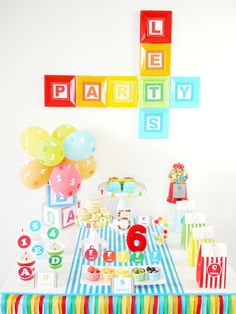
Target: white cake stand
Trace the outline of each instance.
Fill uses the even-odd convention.
[[[125,199],[128,198],[140,197],[141,196],[146,192],[146,188],[144,184],[140,182],[136,182],[136,191],[132,193],[121,192],[117,193],[108,191],[108,187],[107,182],[103,182],[105,183],[101,183],[98,187],[99,192],[100,191],[101,196],[107,195],[111,197],[112,198],[118,198],[117,213],[117,218],[118,216],[119,211],[127,209]],[[111,223],[111,226],[116,229],[118,229],[118,219],[116,218],[115,217]]]

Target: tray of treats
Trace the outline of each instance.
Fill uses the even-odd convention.
[[[94,285],[104,285],[106,286],[111,284],[111,279],[116,277],[123,278],[133,277],[134,281],[134,285],[159,285],[166,284],[166,282],[163,271],[161,265],[155,265],[147,266],[149,265],[137,266],[118,267],[108,266],[102,266],[84,265],[82,269],[82,274],[80,282],[81,284]]]

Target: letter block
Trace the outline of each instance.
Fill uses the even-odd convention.
[[[44,78],[44,91],[45,103],[45,107],[74,107],[76,106],[75,101],[76,92],[75,87],[75,76],[63,75],[65,76],[53,75],[45,75]]]
[[[108,77],[108,83],[107,100],[108,106],[117,107],[137,107],[138,91],[138,81],[136,76],[110,76],[112,77]]]
[[[169,106],[170,85],[170,81],[169,77],[160,77],[156,76],[158,77],[140,77],[139,84],[139,93],[140,91],[139,105],[140,107],[153,108],[168,108]]]
[[[62,207],[49,207],[45,204],[43,204],[42,209],[42,220],[46,226],[53,226],[58,228],[62,230],[66,228],[75,224],[75,217],[77,208],[76,206]]]
[[[77,195],[76,195],[69,197],[68,198],[57,195],[52,191],[50,184],[49,183],[46,187],[46,191],[47,205],[49,207],[59,207],[72,206],[76,204],[77,200]]]
[[[140,14],[140,42],[143,43],[171,43],[172,25],[172,12],[170,11],[141,11]]]
[[[200,82],[200,78],[198,77],[171,77],[171,107],[174,108],[192,108],[199,107]]]
[[[169,129],[169,110],[167,109],[151,108],[142,108],[140,109],[139,110],[139,138],[166,138],[168,137]]]
[[[101,76],[77,76],[76,79],[76,88],[77,92],[76,97],[76,105],[80,107],[105,107],[106,105],[106,93],[107,81],[106,77]]]
[[[141,50],[141,54],[140,52],[141,60],[141,75],[144,76],[150,75],[151,76],[170,76],[171,54],[171,44],[143,44],[140,46]]]

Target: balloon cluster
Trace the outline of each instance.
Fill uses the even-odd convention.
[[[51,136],[43,129],[39,127],[30,127],[24,130],[21,136],[20,141],[22,148],[35,158],[22,168],[20,174],[21,179],[24,185],[31,189],[36,189],[41,187],[50,181],[51,187],[55,194],[65,197],[69,197],[77,193],[81,184],[81,180],[87,179],[95,173],[96,167],[96,163],[95,158],[91,155],[94,153],[96,146],[96,141],[93,135],[86,131],[80,131],[70,125],[61,125],[54,130]]]
[[[187,173],[183,164],[177,163],[175,164],[174,164],[172,169],[170,170],[169,177],[171,181],[172,182],[180,184],[182,184],[186,182],[188,177]]]

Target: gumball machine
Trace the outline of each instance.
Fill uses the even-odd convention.
[[[184,165],[180,163],[175,163],[177,164],[174,164],[170,171],[169,176],[170,182],[169,189],[169,193],[167,198],[167,202],[171,203],[176,204],[176,201],[179,201],[188,200],[187,195],[187,187],[186,183],[188,176]]]

